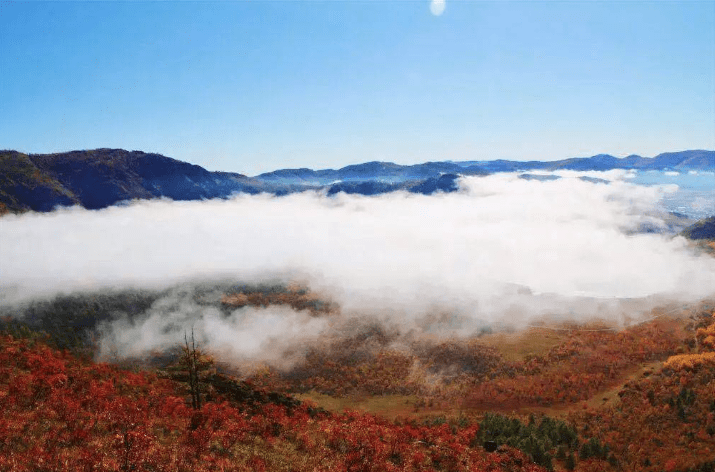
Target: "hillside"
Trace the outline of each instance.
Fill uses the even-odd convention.
[[[175,200],[194,200],[226,197],[236,192],[253,194],[268,191],[275,193],[288,192],[287,187],[279,185],[267,185],[260,181],[238,174],[207,171],[201,167],[156,154],[112,149],[99,149],[88,151],[75,151],[67,153],[44,155],[28,155],[12,151],[0,151],[0,203],[6,211],[17,212],[29,210],[38,211],[49,211],[58,205],[66,206],[76,204],[88,209],[99,209],[124,201],[136,199],[169,198]]]
[[[79,198],[58,180],[48,173],[38,168],[29,156],[13,151],[0,152],[0,214],[8,212],[16,212],[29,210],[40,211],[50,211],[58,205],[66,206],[80,204]]]
[[[532,463],[524,453],[506,445],[491,453],[477,445],[479,425],[466,421],[459,425],[407,423],[395,424],[371,415],[357,412],[330,414],[298,402],[281,403],[279,395],[267,394],[223,375],[223,390],[216,390],[216,381],[207,385],[211,393],[202,394],[204,402],[201,408],[192,408],[185,399],[188,392],[186,384],[158,376],[154,373],[124,371],[108,365],[82,361],[68,354],[51,349],[35,338],[19,340],[9,336],[0,336],[0,405],[4,413],[0,419],[0,470],[16,472],[47,470],[147,471],[162,470],[191,471],[315,471],[356,470],[364,471],[431,470],[468,471],[473,470],[538,472],[544,469]],[[234,391],[251,394],[234,395]]]
[[[682,234],[690,239],[697,240],[715,239],[715,216],[701,220],[685,229]]]
[[[715,304],[708,300],[692,306],[654,310],[649,321],[620,329],[598,323],[545,326],[518,332],[484,332],[462,339],[400,338],[393,328],[367,320],[305,347],[304,358],[285,370],[266,365],[246,372],[199,352],[201,408],[194,412],[188,374],[182,374],[179,338],[174,351],[153,353],[148,358],[115,359],[131,371],[86,360],[104,321],[120,316],[139,318],[162,294],[143,291],[114,293],[103,297],[74,295],[32,305],[13,317],[3,316],[5,335],[0,337],[0,407],[11,413],[0,420],[0,470],[77,469],[91,463],[100,470],[208,470],[217,467],[226,470],[445,470],[536,470],[709,472],[715,463]],[[239,307],[285,305],[310,312],[310,316],[334,319],[341,309],[306,291],[276,286],[224,285],[221,298],[208,297],[204,287],[193,293],[196,302],[228,312]],[[48,345],[61,346],[83,354],[82,358]]]

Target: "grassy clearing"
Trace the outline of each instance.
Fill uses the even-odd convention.
[[[653,361],[655,362],[645,363],[635,367],[633,371],[619,378],[617,385],[596,394],[584,403],[590,408],[595,409],[603,407],[609,407],[616,406],[620,399],[618,394],[625,384],[633,380],[637,380],[643,377],[648,376],[660,369],[663,365],[663,361]]]
[[[345,410],[357,410],[378,415],[383,417],[392,419],[398,417],[415,416],[415,405],[419,399],[414,395],[392,395],[370,396],[353,396],[335,397],[312,391],[304,394],[293,395],[297,400],[314,402],[317,406],[333,412],[341,412]]]
[[[569,331],[555,331],[542,328],[529,328],[523,331],[512,333],[497,333],[485,335],[479,338],[483,344],[495,348],[503,356],[505,360],[517,362],[523,360],[528,356],[541,356],[545,355],[553,348],[561,344],[569,335]]]

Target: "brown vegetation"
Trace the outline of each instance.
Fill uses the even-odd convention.
[[[9,336],[0,337],[0,406],[5,413],[0,421],[0,470],[248,470],[542,470],[537,464],[556,470],[603,471],[710,471],[715,459],[715,315],[711,304],[690,309],[691,319],[660,317],[623,330],[580,330],[578,325],[533,329],[525,334],[498,334],[446,341],[407,337],[378,324],[358,324],[309,348],[303,360],[287,371],[265,368],[244,382],[214,368],[213,359],[188,340],[175,366],[158,372],[133,372],[90,362],[51,348],[27,330],[25,339]],[[295,287],[280,294],[234,294],[233,304],[310,306],[317,298]],[[517,342],[499,343],[506,335],[534,348],[531,355]],[[357,407],[380,415],[343,409]],[[300,400],[315,399],[318,407]],[[329,312],[315,312],[315,316],[330,316]]]

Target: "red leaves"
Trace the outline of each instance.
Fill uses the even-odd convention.
[[[256,456],[252,456],[249,460],[247,464],[253,471],[258,472],[264,472],[268,471],[266,461],[260,457]]]
[[[573,403],[587,399],[613,383],[636,363],[656,359],[664,359],[676,350],[679,340],[673,330],[654,322],[617,333],[611,332],[578,332],[565,342],[554,348],[545,357],[533,357],[512,366],[513,370],[502,369],[494,379],[481,382],[470,388],[466,401],[467,405],[479,408],[498,408],[503,410],[509,408],[549,406],[554,404]]]
[[[168,396],[164,398],[160,408],[160,414],[165,417],[176,416],[187,416],[189,410],[184,399],[176,396]]]
[[[398,425],[357,411],[338,415],[316,414],[305,405],[289,409],[269,403],[243,412],[238,405],[225,402],[206,404],[196,413],[187,408],[181,385],[148,374],[122,371],[103,364],[88,364],[40,345],[28,346],[19,341],[3,339],[0,343],[0,400],[5,414],[0,421],[0,470],[88,470],[109,471],[132,470],[173,470],[201,472],[211,470],[305,470],[356,471],[501,470],[530,471],[541,470],[524,459],[513,460],[514,450],[496,456],[470,446],[478,426],[453,427],[449,425],[427,426],[414,424]],[[362,375],[369,376],[371,372],[393,372],[400,368],[401,358],[387,355],[379,357],[377,370],[364,369]]]

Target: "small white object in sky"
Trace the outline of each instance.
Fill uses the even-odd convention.
[[[436,16],[440,16],[444,11],[446,6],[445,1],[446,0],[431,0],[430,9],[431,13]]]

